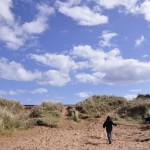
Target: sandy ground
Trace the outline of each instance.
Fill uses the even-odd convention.
[[[72,125],[65,125],[64,123],[64,127],[59,128],[41,127],[36,127],[30,130],[18,132],[12,135],[6,137],[0,137],[0,150],[111,150],[150,150],[150,125],[117,125],[119,126],[113,128],[113,135],[112,144],[108,144],[107,141],[105,129],[102,128],[103,120],[98,119],[100,120],[86,121],[80,125],[76,125],[76,127],[72,127]]]

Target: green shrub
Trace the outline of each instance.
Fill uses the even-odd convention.
[[[42,120],[37,120],[36,123],[36,125],[41,126],[46,126],[47,124]]]

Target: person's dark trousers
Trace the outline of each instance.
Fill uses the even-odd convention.
[[[111,135],[112,137],[111,131],[107,131],[107,135],[109,144],[111,144]]]

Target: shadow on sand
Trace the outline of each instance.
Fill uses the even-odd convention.
[[[87,142],[84,144],[96,146],[100,145],[100,143],[88,142]]]
[[[150,130],[150,125],[148,125],[140,127],[141,130],[143,131]]]
[[[93,142],[89,141],[84,144],[96,146],[103,144],[107,144],[107,143],[103,141],[97,142]],[[101,137],[93,136],[89,136],[90,139],[97,139],[97,140],[101,139]]]

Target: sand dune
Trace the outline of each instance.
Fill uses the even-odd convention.
[[[81,125],[74,127],[68,124],[63,126],[63,127],[54,128],[44,127],[36,127],[33,129],[26,131],[16,132],[18,133],[5,137],[0,137],[0,150],[111,150],[149,150],[150,148],[150,125],[117,125],[119,126],[113,128],[113,137],[112,144],[108,144],[107,142],[105,130],[102,127],[103,120],[99,119],[98,120],[86,121]]]

